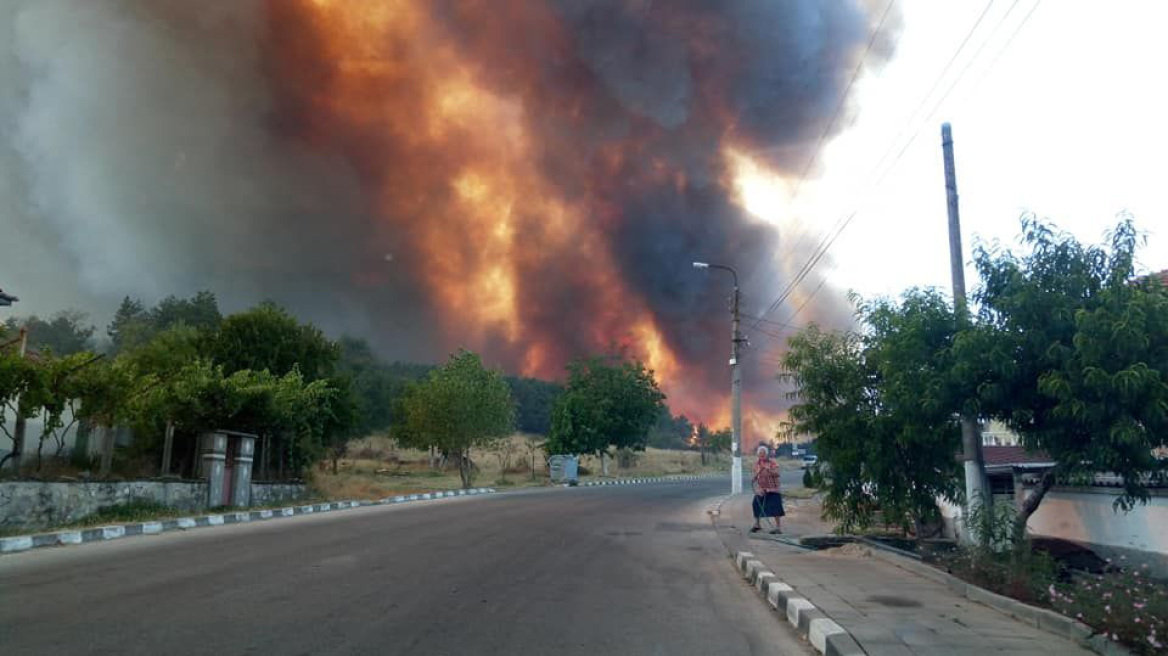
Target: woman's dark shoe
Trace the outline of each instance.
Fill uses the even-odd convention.
[[[754,533],[761,531],[761,527],[757,526],[755,526],[751,528],[749,532]]]

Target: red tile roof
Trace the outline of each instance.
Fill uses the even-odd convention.
[[[1022,446],[983,446],[983,454],[985,465],[989,466],[1000,465],[1048,464],[1053,462],[1049,455],[1043,452],[1027,452]]]

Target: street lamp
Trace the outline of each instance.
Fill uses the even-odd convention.
[[[732,395],[732,465],[731,472],[732,494],[742,493],[741,422],[741,378],[739,364],[739,347],[742,341],[739,329],[739,289],[737,272],[730,266],[700,262],[693,262],[694,269],[718,269],[730,272],[733,278],[733,293],[731,306],[732,322],[732,347],[730,360]]]

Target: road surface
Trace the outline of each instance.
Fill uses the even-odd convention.
[[[31,552],[0,557],[0,643],[4,654],[410,654],[471,656],[481,654],[815,654],[735,573],[705,513],[706,502],[725,491],[726,480],[630,486],[545,490],[379,507]]]

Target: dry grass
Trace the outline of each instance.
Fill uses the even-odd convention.
[[[427,451],[401,448],[391,439],[381,436],[371,436],[350,443],[347,456],[339,461],[337,474],[333,474],[330,466],[325,470],[318,469],[312,473],[312,488],[327,499],[377,499],[395,495],[455,489],[462,486],[456,470],[438,471],[430,469]],[[546,454],[541,450],[536,453],[534,478],[532,474],[528,436],[517,434],[509,438],[513,452],[503,477],[498,450],[472,452],[472,457],[479,470],[474,485],[494,487],[523,487],[548,485]],[[615,459],[610,459],[609,472],[612,477],[643,477],[720,471],[728,465],[728,458],[710,459],[708,466],[702,467],[699,453],[652,449],[636,454],[636,462],[632,467],[619,468]],[[584,456],[582,463],[590,473],[581,480],[599,479],[600,467],[599,458]]]

